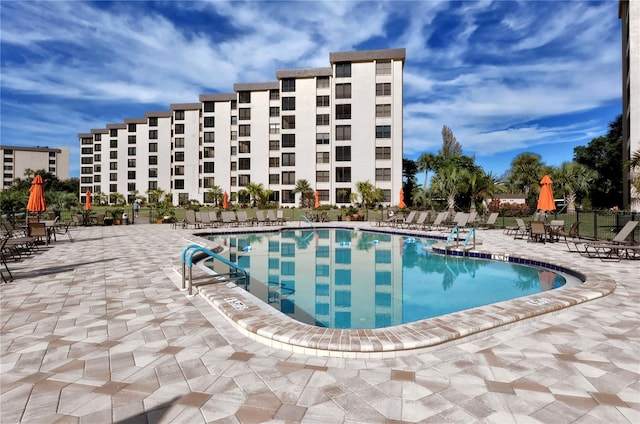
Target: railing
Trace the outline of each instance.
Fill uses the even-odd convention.
[[[459,228],[456,226],[455,226],[447,238],[445,245],[448,246],[449,244],[453,239],[454,235],[456,236],[456,240],[454,241],[458,242],[460,233]]]
[[[302,217],[301,218],[307,222],[307,223],[311,225],[311,227],[315,229],[315,227],[312,221],[304,214],[300,216]]]
[[[217,272],[216,277],[219,278],[223,278],[226,280],[233,280],[237,281],[244,280],[244,287],[246,291],[249,278],[249,274],[245,269],[213,252],[210,250],[196,244],[191,244],[185,247],[181,255],[182,269],[182,284],[181,291],[188,291],[188,295],[189,297],[193,296],[192,289],[193,285],[192,268],[194,255],[198,253],[202,253],[225,264],[236,271],[221,274]],[[211,281],[207,283],[200,283],[200,285],[213,283],[218,281]],[[188,280],[186,277],[187,266],[188,268]]]
[[[471,227],[465,239],[463,246],[463,251],[467,252],[466,251],[466,248],[469,241],[472,240],[473,244],[472,248],[475,248],[476,242],[476,235],[475,228]]]

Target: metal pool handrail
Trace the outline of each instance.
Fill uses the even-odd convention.
[[[473,241],[473,248],[475,248],[476,243],[476,239],[475,228],[473,227],[471,227],[466,237],[465,241],[463,245],[463,250],[466,251],[466,247],[468,243],[472,238]]]
[[[457,243],[460,233],[459,229],[456,225],[452,230],[447,239],[445,245],[449,245],[449,244],[452,240],[455,234],[456,236],[457,234],[456,241]]]
[[[184,248],[181,255],[182,269],[182,284],[181,291],[185,291],[188,290],[188,296],[193,296],[192,291],[192,274],[193,256],[197,253],[203,253],[215,260],[216,259],[234,269],[243,275],[242,279],[245,281],[245,291],[248,280],[248,272],[243,268],[206,248],[197,244],[190,244]],[[186,267],[188,267],[189,274],[188,283],[185,281]]]

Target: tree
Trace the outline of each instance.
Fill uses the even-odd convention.
[[[424,153],[417,159],[417,167],[419,171],[425,172],[425,176],[423,184],[423,188],[426,189],[428,184],[428,175],[429,171],[434,170],[436,166],[437,160],[437,156],[431,153]]]
[[[368,181],[362,182],[356,182],[356,189],[360,197],[361,203],[365,208],[367,215],[368,220],[368,212],[369,208],[374,207],[378,203],[384,200],[384,194],[381,188],[376,188],[373,184]]]
[[[594,208],[608,208],[622,203],[623,197],[623,169],[620,165],[622,161],[622,115],[618,115],[615,120],[610,123],[607,135],[592,139],[587,146],[578,146],[574,148],[574,161],[583,165],[597,172],[589,197]]]
[[[567,203],[567,212],[571,213],[575,212],[575,203],[579,195],[588,193],[593,182],[597,177],[597,173],[583,165],[576,162],[565,162],[553,173],[554,181],[555,191],[563,194]]]
[[[462,154],[462,148],[461,144],[457,141],[451,129],[445,125],[442,130],[442,136],[443,142],[442,147],[439,153],[442,156],[446,159],[452,156],[458,156]]]
[[[207,191],[205,196],[206,202],[215,203],[213,204],[217,207],[219,205],[223,198],[223,191],[221,187],[217,185],[214,185]]]
[[[300,207],[303,208],[307,207],[308,208],[312,207],[314,203],[314,191],[307,179],[300,179],[296,181],[296,185],[292,191],[294,194],[301,193],[300,203]]]
[[[403,174],[403,190],[405,194],[413,193],[417,185],[417,181],[416,176],[418,169],[416,162],[410,159],[403,158],[403,166],[402,170]],[[408,206],[412,206],[413,202],[411,196],[406,196],[405,202]]]
[[[450,212],[454,212],[456,203],[456,196],[467,189],[466,185],[469,177],[469,171],[464,168],[459,168],[452,164],[446,166],[439,169],[432,182],[432,186],[434,191],[446,199],[448,208]]]
[[[525,152],[516,156],[511,163],[511,168],[509,172],[509,179],[512,185],[518,189],[521,193],[527,194],[528,202],[532,200],[528,197],[536,197],[532,195],[535,194],[539,188],[539,184],[544,172],[544,165],[541,161],[541,156],[535,153],[529,152]],[[532,196],[528,196],[531,192]]]

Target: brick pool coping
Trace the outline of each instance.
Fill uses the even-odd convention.
[[[199,294],[242,333],[248,337],[272,347],[303,354],[346,358],[384,358],[411,354],[446,343],[454,342],[506,326],[511,325],[609,295],[615,290],[616,284],[612,278],[579,265],[566,262],[559,255],[552,261],[536,256],[472,249],[467,254],[477,257],[486,257],[507,262],[529,264],[573,274],[584,280],[582,284],[548,291],[410,323],[378,329],[337,329],[318,327],[299,322],[276,310],[233,283],[225,282],[194,287],[194,292]],[[257,231],[251,227],[211,229],[208,234]],[[212,249],[215,244],[195,234],[185,239]],[[385,232],[407,234],[429,238],[443,238],[437,235],[423,232],[390,231]],[[327,225],[316,227],[373,230],[380,230],[375,228]],[[273,231],[291,227],[273,227],[262,227],[259,231]],[[449,254],[460,255],[460,250],[450,249]],[[202,276],[205,270],[193,270]]]

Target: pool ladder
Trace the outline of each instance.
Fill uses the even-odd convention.
[[[229,266],[231,270],[227,273],[217,273],[213,278],[206,282],[197,283],[197,285],[213,284],[213,283],[233,281],[237,283],[244,280],[244,288],[246,291],[249,280],[249,273],[243,268],[212,251],[197,244],[191,244],[184,248],[181,255],[182,269],[182,282],[181,291],[188,291],[187,297],[193,296],[193,278],[192,274],[193,258],[196,254],[201,253],[209,257],[214,260],[217,260]],[[187,267],[188,269],[188,279],[187,276]]]
[[[468,251],[476,246],[476,236],[475,227],[471,227],[464,241],[463,246],[463,254],[466,255]],[[454,235],[456,244],[460,241],[460,230],[456,225],[447,238],[445,245],[447,250],[450,244],[454,239]],[[467,246],[470,241],[472,241],[472,246],[468,247]]]

